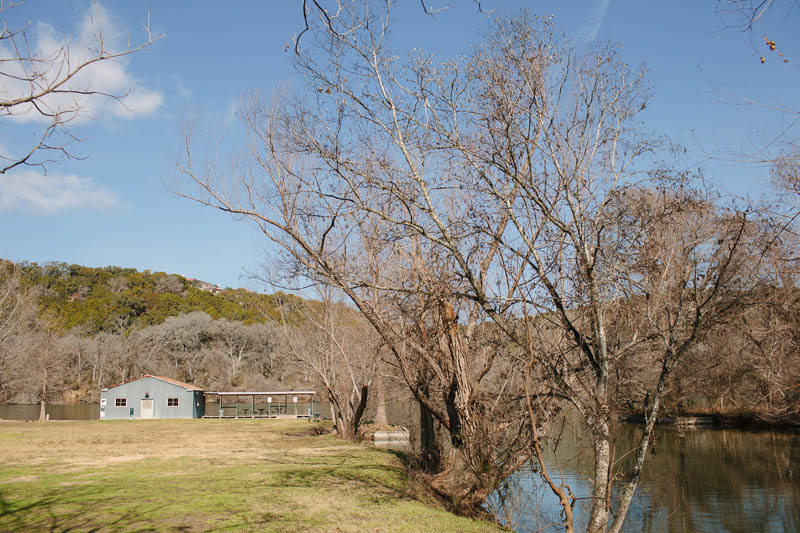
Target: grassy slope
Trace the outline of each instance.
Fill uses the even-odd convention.
[[[329,435],[313,435],[319,425],[301,421],[162,420],[158,421],[80,421],[40,423],[10,422],[0,423],[0,530],[113,530],[136,531],[163,530],[350,531],[496,531],[491,524],[461,518],[407,496],[408,481],[397,458],[388,452],[344,443]]]

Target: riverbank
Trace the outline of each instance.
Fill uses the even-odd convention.
[[[68,421],[44,423],[0,422],[0,530],[89,530],[93,529],[206,531],[223,529],[262,531],[498,531],[493,524],[454,516],[442,509],[427,492],[410,481],[397,457],[389,452],[344,442],[318,431],[326,426],[301,421],[154,420],[150,421]]]
[[[695,427],[706,427],[752,429],[767,429],[792,431],[800,429],[800,422],[794,418],[769,417],[761,413],[747,412],[729,412],[723,413],[701,411],[671,416],[662,414],[655,422],[660,425],[673,425]],[[620,416],[620,420],[629,423],[644,424],[646,418],[641,414],[628,414]]]

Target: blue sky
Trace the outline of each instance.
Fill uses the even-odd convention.
[[[258,271],[268,252],[265,241],[246,224],[172,195],[164,182],[182,140],[178,121],[186,112],[200,115],[204,124],[226,140],[236,139],[236,106],[238,98],[249,90],[291,83],[292,71],[286,45],[303,26],[300,0],[263,2],[164,2],[151,5],[152,34],[165,36],[145,51],[124,58],[109,71],[96,73],[89,81],[111,91],[132,90],[127,111],[110,101],[92,103],[92,119],[77,121],[72,130],[83,140],[72,147],[83,158],[50,166],[46,177],[37,169],[16,169],[0,177],[0,258],[41,262],[56,261],[94,266],[114,265],[183,274],[226,286],[264,289],[246,277],[245,271]],[[756,197],[766,190],[766,168],[725,161],[726,154],[747,151],[775,132],[787,116],[760,106],[725,105],[737,95],[770,104],[781,103],[797,108],[800,83],[800,37],[795,13],[776,12],[764,27],[790,62],[785,64],[763,45],[761,28],[751,35],[724,26],[733,19],[719,15],[716,0],[661,2],[605,0],[567,2],[494,0],[482,4],[501,12],[526,7],[538,14],[549,15],[575,40],[610,39],[622,43],[622,56],[631,63],[647,63],[655,96],[644,117],[651,131],[667,134],[688,149],[683,162],[689,168],[701,168],[727,191]],[[101,2],[95,8],[89,1],[31,1],[6,13],[9,27],[29,21],[31,38],[79,41],[88,14],[100,12],[107,35],[124,41],[128,28],[133,42],[142,41],[141,24],[151,3],[129,1]],[[397,46],[424,48],[446,58],[477,43],[484,20],[471,0],[450,0],[451,8],[432,17],[424,15],[415,0],[399,0],[394,33]],[[0,149],[12,150],[24,144],[38,124],[29,121],[0,119]]]

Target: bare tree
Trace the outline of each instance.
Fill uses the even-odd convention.
[[[59,339],[58,345],[58,349],[64,353],[66,364],[65,375],[67,380],[67,384],[72,384],[75,389],[88,385],[85,374],[89,366],[90,355],[92,348],[92,339],[86,335],[82,328],[74,328]]]
[[[167,358],[172,360],[172,372],[185,374],[184,379],[194,380],[194,368],[201,362],[197,360],[202,354],[201,347],[211,344],[217,332],[211,316],[203,312],[197,311],[168,318],[161,324],[141,331],[154,341],[160,344],[159,340],[163,336],[163,346],[164,354]]]
[[[294,48],[296,55],[301,53],[300,44],[302,37],[308,32],[312,30],[313,19],[318,18],[322,20],[329,31],[339,37],[357,29],[358,22],[353,26],[348,26],[348,23],[353,21],[344,22],[340,17],[348,8],[352,0],[302,0],[301,9],[304,25],[300,32],[294,37]],[[428,0],[419,0],[419,6],[422,13],[431,16],[449,10],[452,4],[435,2]],[[484,7],[484,0],[473,0],[478,12],[485,14],[493,13],[494,9]]]
[[[211,160],[200,166],[192,156],[192,130],[187,128],[185,157],[178,164],[186,182],[198,188],[181,193],[202,203],[247,218],[283,251],[288,275],[341,289],[376,330],[422,410],[423,451],[442,452],[424,433],[437,421],[449,436],[449,448],[433,471],[430,482],[462,512],[471,512],[533,453],[538,459],[549,416],[566,401],[579,413],[593,437],[594,485],[589,526],[592,531],[620,530],[635,489],[669,374],[709,327],[730,309],[732,296],[749,286],[760,236],[742,213],[722,208],[696,175],[674,172],[657,160],[666,144],[646,133],[636,117],[649,103],[644,71],[624,65],[611,45],[577,53],[546,20],[533,21],[527,15],[495,22],[484,46],[465,57],[438,62],[423,53],[413,53],[405,63],[389,47],[389,3],[350,4],[333,20],[322,17],[295,63],[308,85],[294,97],[270,102],[255,96],[242,112],[251,134],[250,160],[237,160],[229,177]],[[613,374],[617,362],[630,354],[646,354],[659,370],[642,378],[641,394],[648,398],[647,423],[611,523],[615,402]],[[550,480],[564,507],[566,527],[572,528],[570,490]],[[625,317],[623,325],[612,323],[611,316]]]
[[[488,224],[497,233],[509,220],[502,210],[487,210],[481,198],[468,189],[474,176],[472,167],[453,163],[426,126],[425,116],[438,111],[430,105],[429,90],[447,86],[426,57],[411,60],[406,72],[386,46],[389,3],[347,5],[333,22],[339,30],[332,31],[324,17],[319,18],[296,65],[309,83],[299,100],[275,106],[255,95],[242,114],[251,133],[250,160],[238,163],[230,181],[212,161],[199,166],[193,158],[191,126],[187,130],[185,157],[179,163],[179,171],[199,189],[182,191],[183,195],[251,220],[284,251],[288,275],[340,289],[369,321],[391,353],[403,379],[421,407],[424,451],[429,453],[433,485],[462,512],[477,513],[484,498],[529,458],[528,426],[523,419],[522,372],[503,351],[487,350],[482,325],[486,320],[485,305],[468,295],[474,285],[488,290],[492,265],[499,259],[493,235],[475,229]],[[433,435],[434,419],[448,433],[449,447],[440,464]],[[455,65],[445,64],[445,75],[456,72]]]
[[[36,311],[35,303],[29,291],[25,289],[18,269],[12,262],[2,260],[0,264],[0,399],[6,401],[17,392],[14,384],[15,362],[13,342],[15,334],[17,334],[21,324],[25,326]]]
[[[370,391],[377,372],[379,359],[378,354],[379,344],[373,331],[358,313],[335,299],[333,291],[321,286],[317,292],[320,301],[304,302],[301,313],[302,319],[292,326],[287,322],[285,306],[278,304],[281,315],[280,327],[283,334],[283,343],[290,358],[297,363],[309,366],[323,386],[332,407],[331,412],[338,436],[353,441],[359,439],[359,429],[369,398]]]
[[[780,246],[773,246],[763,258],[758,284],[750,296],[751,305],[739,307],[733,320],[721,327],[712,349],[727,355],[724,360],[724,371],[721,376],[726,382],[722,392],[727,394],[728,410],[724,409],[722,394],[718,407],[723,415],[734,411],[768,423],[795,423],[800,416],[800,360],[798,355],[799,329],[795,312],[798,296],[797,283],[798,279],[797,262],[786,257],[797,253],[796,235],[785,232],[779,236]]]
[[[19,272],[14,264],[8,261],[2,260],[0,263],[0,344],[11,335],[17,325],[20,321],[22,316],[26,299]]]
[[[30,313],[26,313],[24,320],[0,348],[7,350],[8,359],[6,365],[8,385],[13,394],[28,401],[34,400],[40,404],[40,421],[46,421],[46,405],[63,392],[65,386],[66,360],[65,352],[57,347],[57,337],[51,330],[51,325],[44,319],[37,316],[36,307],[33,306]]]
[[[170,340],[169,328],[161,324],[130,332],[128,340],[134,347],[133,352],[136,361],[137,373],[142,374],[153,372],[153,366],[163,355],[167,350],[168,344]]]
[[[215,347],[223,355],[230,365],[230,378],[232,383],[239,383],[243,367],[254,359],[257,353],[268,353],[272,350],[273,334],[269,328],[261,324],[246,325],[242,323],[221,318],[214,322]]]
[[[0,175],[20,166],[38,166],[42,167],[66,158],[76,158],[69,145],[78,139],[71,129],[72,124],[81,117],[85,117],[90,99],[96,97],[112,98],[124,106],[126,94],[110,94],[92,87],[85,82],[85,74],[99,63],[110,62],[147,48],[161,37],[151,35],[149,16],[142,26],[144,38],[138,45],[129,41],[120,49],[109,48],[99,7],[95,4],[88,40],[75,46],[65,42],[45,50],[32,47],[28,35],[30,23],[9,28],[7,17],[11,11],[21,10],[23,2],[0,1],[0,14],[3,18],[0,24],[0,75],[3,89],[0,98],[0,121],[16,120],[30,116],[41,126],[34,140],[18,153],[0,153]]]
[[[751,165],[770,167],[781,183],[780,174],[790,173],[800,165],[800,147],[796,127],[800,118],[800,104],[797,100],[777,98],[764,91],[765,84],[760,84],[759,95],[754,91],[749,94],[737,93],[715,86],[711,90],[718,95],[721,103],[737,107],[745,106],[758,109],[765,118],[771,116],[774,127],[760,129],[743,143],[747,148],[740,147],[709,155],[711,157]],[[797,58],[784,57],[782,39],[787,39],[797,24],[798,2],[794,0],[717,0],[717,10],[726,27],[743,32],[749,37],[757,58],[763,63],[770,62],[786,63],[783,74],[792,75],[797,71],[793,65]],[[770,210],[785,211],[782,203],[788,199],[784,196],[773,200],[778,204],[769,206]],[[787,79],[776,85],[791,85],[795,81]],[[771,82],[766,87],[773,87],[777,83]]]
[[[776,26],[786,24],[794,14],[798,6],[798,2],[794,0],[716,0],[718,13],[727,27],[747,33],[751,40],[755,39],[754,45],[759,44],[765,45],[772,52],[778,52],[778,45],[768,37],[774,31]],[[779,57],[784,57],[779,52]]]
[[[523,326],[497,320],[507,333],[528,351],[533,363],[548,373],[552,394],[568,401],[581,416],[593,439],[594,472],[589,531],[620,530],[637,483],[668,375],[713,323],[731,308],[732,295],[751,285],[758,234],[751,234],[745,215],[723,209],[697,176],[675,172],[654,163],[663,144],[647,135],[635,117],[648,103],[649,92],[641,69],[633,69],[617,58],[613,47],[604,47],[580,54],[552,33],[519,18],[499,28],[486,50],[474,60],[486,75],[482,117],[489,116],[478,143],[466,144],[463,133],[444,126],[439,130],[477,170],[483,188],[496,205],[505,207],[511,222],[503,233],[494,233],[509,267],[504,269],[504,282],[524,317]],[[646,353],[659,368],[654,380],[638,375],[649,401],[646,428],[634,453],[637,464],[627,475],[611,522],[615,404],[612,375],[617,362],[631,352]],[[503,303],[475,289],[475,296],[493,307]]]

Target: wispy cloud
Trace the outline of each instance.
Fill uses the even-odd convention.
[[[239,99],[231,99],[227,101],[225,108],[224,121],[223,123],[225,130],[228,130],[236,121],[239,109]]]
[[[187,99],[191,98],[192,94],[191,92],[184,84],[181,77],[177,73],[172,75],[176,83],[178,93],[182,98]]]
[[[86,67],[63,88],[81,91],[94,91],[123,97],[119,101],[104,97],[63,93],[44,97],[39,103],[50,113],[79,106],[83,111],[74,119],[79,121],[111,115],[121,118],[130,118],[151,114],[159,109],[165,99],[160,92],[145,87],[131,74],[128,55],[116,59],[97,62]],[[76,65],[92,57],[96,52],[100,31],[106,50],[122,50],[127,46],[126,35],[113,15],[100,5],[94,4],[89,9],[72,35],[62,34],[49,24],[39,22],[34,25],[30,37],[30,50],[38,58],[58,57],[60,49],[67,51],[70,65]],[[29,84],[14,77],[24,78],[23,66],[17,61],[13,61],[14,53],[5,41],[0,44],[0,60],[4,61],[4,82],[3,92],[9,97],[20,96],[30,91]],[[10,119],[20,123],[37,122],[47,122],[48,118],[35,111],[30,104],[15,107]],[[55,79],[63,74],[63,65],[53,63],[45,77]]]
[[[590,14],[589,19],[586,25],[580,33],[580,39],[585,42],[589,42],[594,40],[602,27],[605,18],[611,3],[611,0],[594,0],[592,10]]]
[[[68,174],[50,173],[46,175],[34,170],[24,170],[4,175],[0,183],[0,211],[13,212],[25,212],[37,215],[50,215],[72,210],[90,209],[97,210],[107,210],[115,206],[118,201],[117,195],[96,182],[91,178]]]

